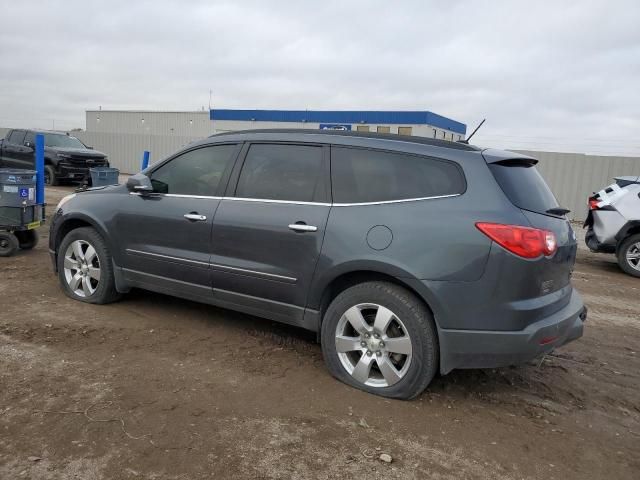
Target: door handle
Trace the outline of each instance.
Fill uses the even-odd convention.
[[[297,224],[292,224],[288,225],[288,228],[294,231],[301,232],[315,232],[319,229],[318,228],[317,226],[308,225],[300,223],[295,223]]]
[[[191,221],[206,221],[207,217],[204,215],[197,214],[196,212],[192,212],[183,215],[184,217],[185,218]]]

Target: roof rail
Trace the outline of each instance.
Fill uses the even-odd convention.
[[[339,130],[326,130],[304,129],[288,128],[290,129],[254,129],[225,132],[212,135],[208,138],[231,135],[258,134],[297,134],[335,136],[365,138],[407,142],[468,151],[480,151],[481,149],[473,145],[451,141],[418,136],[410,136],[397,134],[370,132],[359,132]]]

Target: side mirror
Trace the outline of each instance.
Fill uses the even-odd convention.
[[[131,192],[143,194],[149,194],[153,192],[153,187],[150,178],[140,172],[128,178],[126,185],[128,190]]]

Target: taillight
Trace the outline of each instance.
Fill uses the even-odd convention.
[[[599,200],[596,199],[592,197],[590,198],[588,203],[590,211],[591,210],[596,210],[600,207],[598,207]]]
[[[475,224],[479,230],[508,251],[521,257],[531,259],[543,256],[551,256],[557,251],[557,241],[554,233],[550,231],[522,226],[480,222]]]

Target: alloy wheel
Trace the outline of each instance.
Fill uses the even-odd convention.
[[[100,282],[100,263],[99,258],[95,249],[90,243],[84,240],[75,240],[67,247],[64,258],[64,275],[67,283],[71,291],[76,295],[80,297],[88,297],[94,294]]]
[[[412,345],[410,336],[404,324],[392,311],[381,305],[368,303],[353,306],[344,313],[338,322],[335,335],[335,344],[339,359],[344,369],[357,381],[365,385],[373,387],[388,387],[397,383],[407,374],[412,358]]]
[[[636,242],[636,243],[632,245],[627,249],[626,254],[626,259],[629,265],[634,269],[640,271],[640,242]]]

